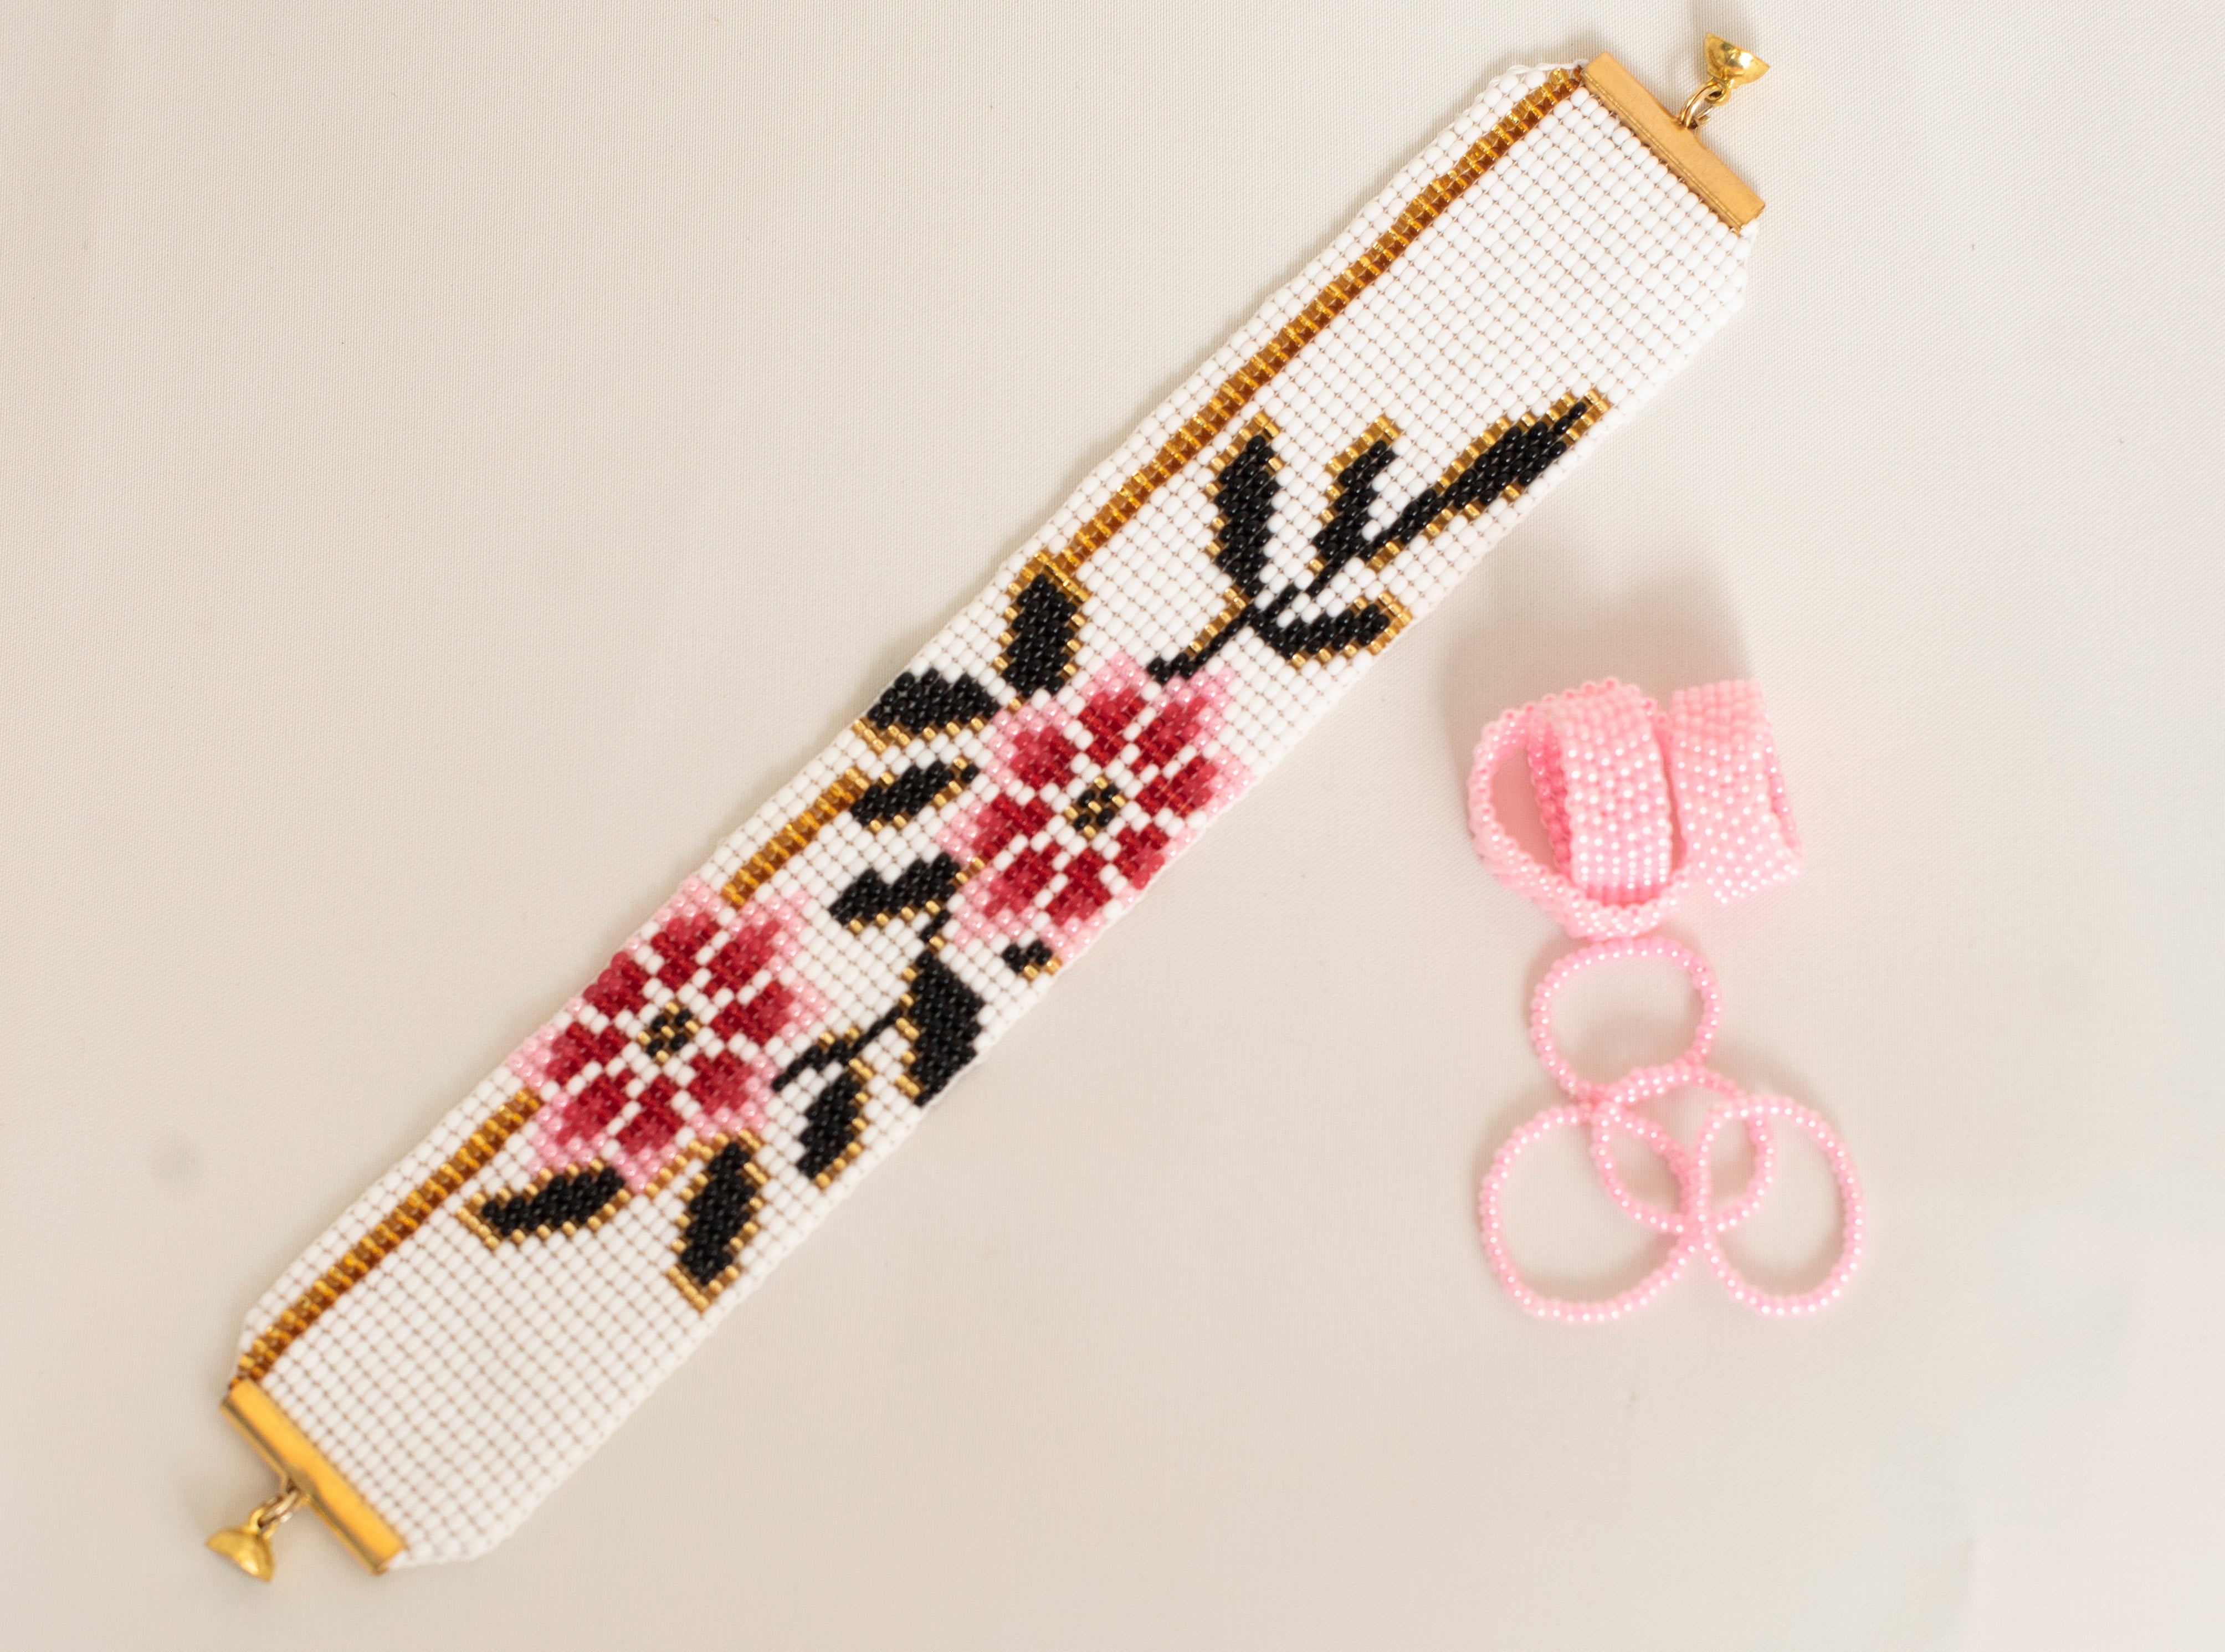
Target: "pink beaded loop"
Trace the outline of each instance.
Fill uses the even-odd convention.
[[[1617,1083],[1601,1101],[1549,1107],[1524,1123],[1498,1150],[1479,1190],[1480,1237],[1491,1267],[1519,1307],[1537,1317],[1570,1324],[1604,1324],[1648,1303],[1679,1275],[1696,1250],[1706,1255],[1711,1271],[1740,1303],[1767,1317],[1790,1317],[1816,1312],[1841,1295],[1861,1259],[1866,1228],[1865,1208],[1850,1156],[1839,1137],[1816,1113],[1780,1097],[1748,1095],[1730,1079],[1702,1066],[1673,1063],[1639,1070]],[[1607,1299],[1585,1300],[1550,1296],[1531,1286],[1512,1258],[1504,1231],[1504,1193],[1515,1165],[1530,1147],[1556,1130],[1582,1126],[1588,1131],[1591,1156],[1619,1209],[1670,1239],[1670,1249],[1639,1283]],[[1839,1187],[1842,1233],[1840,1252],[1825,1280],[1809,1291],[1790,1294],[1767,1292],[1754,1285],[1730,1262],[1721,1236],[1752,1215],[1766,1192],[1776,1151],[1767,1126],[1781,1120],[1810,1136],[1823,1152]],[[1662,1157],[1678,1188],[1677,1207],[1666,1212],[1632,1196],[1611,1166],[1612,1137],[1618,1133],[1640,1140]],[[1717,1098],[1689,1150],[1660,1123],[1632,1110],[1637,1103],[1683,1086],[1706,1089]],[[1735,1123],[1744,1125],[1754,1144],[1754,1167],[1745,1190],[1721,1207],[1715,1206],[1710,1156],[1721,1131]]]
[[[1693,872],[1715,899],[1726,904],[1790,878],[1799,870],[1803,859],[1758,683],[1740,680],[1684,689],[1672,696],[1667,718],[1669,761],[1681,831]]]
[[[1561,957],[1548,971],[1533,994],[1530,1022],[1531,1040],[1542,1064],[1563,1092],[1578,1102],[1596,1103],[1632,1075],[1612,1080],[1588,1079],[1577,1073],[1553,1037],[1550,1019],[1551,1003],[1563,987],[1575,976],[1594,965],[1623,960],[1658,959],[1672,964],[1685,974],[1701,1001],[1701,1015],[1687,1049],[1665,1066],[1679,1067],[1704,1061],[1721,1022],[1721,1003],[1711,969],[1695,951],[1664,935],[1594,942]]]
[[[1619,1210],[1638,1222],[1663,1232],[1689,1231],[1696,1208],[1706,1208],[1708,1225],[1715,1231],[1726,1231],[1747,1219],[1768,1193],[1776,1167],[1774,1142],[1764,1120],[1749,1117],[1746,1124],[1753,1161],[1746,1187],[1735,1199],[1721,1207],[1695,1206],[1683,1180],[1679,1178],[1680,1204],[1673,1212],[1653,1206],[1630,1193],[1612,1156],[1609,1132],[1595,1127],[1590,1137],[1590,1153],[1595,1173]],[[1722,1102],[1743,1102],[1746,1094],[1728,1079],[1696,1061],[1686,1060],[1635,1070],[1606,1090],[1597,1105],[1598,1114],[1621,1126],[1626,1119],[1643,1117],[1630,1111],[1645,1102],[1683,1088],[1708,1091]]]
[[[1637,939],[1595,942],[1563,957],[1549,970],[1533,996],[1530,1028],[1533,1048],[1559,1087],[1577,1102],[1608,1109],[1626,1108],[1684,1086],[1713,1087],[1691,1074],[1708,1074],[1704,1064],[1721,1021],[1721,1003],[1711,969],[1696,952],[1675,940],[1658,934]],[[1687,1049],[1668,1062],[1636,1069],[1612,1080],[1588,1079],[1578,1074],[1551,1035],[1550,1008],[1554,997],[1570,978],[1594,965],[1636,959],[1660,959],[1683,970],[1701,999],[1701,1016]],[[1618,1208],[1633,1219],[1664,1233],[1682,1231],[1682,1211],[1660,1209],[1631,1194],[1611,1155],[1610,1132],[1596,1129],[1591,1133],[1591,1156],[1601,1181]],[[1774,1165],[1767,1131],[1758,1124],[1748,1127],[1753,1164],[1752,1180],[1731,1222],[1740,1221],[1765,1193]]]
[[[1482,1244],[1493,1270],[1518,1306],[1536,1317],[1570,1324],[1601,1324],[1615,1320],[1650,1302],[1682,1273],[1696,1250],[1697,1225],[1680,1222],[1663,1257],[1638,1283],[1611,1297],[1595,1300],[1562,1298],[1539,1292],[1529,1284],[1512,1257],[1505,1237],[1503,1205],[1506,1185],[1518,1160],[1537,1142],[1557,1129],[1581,1126],[1598,1132],[1602,1110],[1581,1104],[1547,1108],[1525,1122],[1498,1150],[1479,1190],[1478,1212]],[[1685,1151],[1666,1129],[1641,1115],[1619,1112],[1609,1117],[1611,1125],[1639,1138],[1661,1155],[1678,1183],[1681,1206],[1690,1206],[1692,1181]]]
[[[1789,1317],[1816,1312],[1840,1297],[1861,1260],[1867,1216],[1851,1155],[1834,1130],[1813,1111],[1775,1096],[1742,1096],[1717,1104],[1704,1123],[1692,1153],[1692,1172],[1687,1193],[1688,1213],[1700,1218],[1694,1224],[1711,1269],[1727,1291],[1747,1308],[1769,1317]],[[1721,1234],[1732,1223],[1708,1210],[1711,1200],[1709,1155],[1715,1136],[1732,1123],[1743,1121],[1751,1130],[1758,1123],[1783,1122],[1807,1135],[1822,1151],[1838,1186],[1841,1211],[1841,1235],[1840,1252],[1825,1280],[1809,1291],[1794,1294],[1769,1293],[1753,1284],[1734,1264],[1721,1244]]]
[[[1532,703],[1497,719],[1484,731],[1474,758],[1469,788],[1469,824],[1477,851],[1494,874],[1582,938],[1628,937],[1656,927],[1687,883],[1687,868],[1677,863],[1660,711],[1634,687],[1608,680]],[[1521,847],[1498,819],[1492,794],[1499,764],[1518,745],[1526,753],[1539,809],[1552,847],[1553,866],[1543,865]]]

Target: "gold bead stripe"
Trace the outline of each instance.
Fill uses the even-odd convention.
[[[530,1090],[522,1089],[506,1099],[431,1176],[403,1197],[395,1208],[329,1268],[254,1341],[238,1362],[240,1378],[259,1383],[290,1345],[417,1230],[438,1208],[490,1163],[510,1137],[539,1110],[542,1099]]]
[[[1011,587],[1016,592],[1040,573],[1050,572],[1072,591],[1074,574],[1135,516],[1151,495],[1197,457],[1292,359],[1401,256],[1422,232],[1561,102],[1582,87],[1578,75],[1557,68],[1464,152],[1453,167],[1423,187],[1369,247],[1318,293],[1259,350],[1224,382],[1207,402],[1056,553],[1044,552],[1031,560]]]
[[[815,839],[819,832],[865,795],[872,783],[863,771],[853,765],[824,790],[813,802],[778,830],[723,886],[722,895],[735,907],[744,906],[759,888]]]

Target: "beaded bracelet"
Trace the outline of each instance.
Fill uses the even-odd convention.
[[[225,1410],[284,1479],[281,1495],[215,1546],[267,1577],[269,1528],[306,1503],[372,1569],[473,1557],[505,1538],[823,1218],[1050,983],[1601,437],[1657,389],[1738,307],[1759,200],[1609,57],[1582,65],[1502,75],[1128,440],[837,740],[714,853],[588,984],[292,1264],[248,1316]]]
[[[1546,1109],[1521,1124],[1495,1154],[1477,1195],[1480,1236],[1489,1264],[1515,1301],[1532,1315],[1568,1323],[1604,1324],[1654,1300],[1698,1254],[1741,1304],[1772,1317],[1810,1313],[1837,1300],[1861,1261],[1867,1227],[1861,1193],[1846,1147],[1818,1114],[1780,1097],[1752,1096],[1705,1064],[1722,1015],[1712,970],[1692,948],[1651,932],[1693,886],[1731,902],[1796,874],[1801,854],[1759,691],[1753,682],[1731,681],[1678,692],[1665,712],[1639,690],[1609,679],[1545,699],[1498,718],[1479,739],[1467,796],[1472,835],[1480,858],[1504,883],[1544,908],[1586,945],[1555,961],[1532,996],[1529,1033],[1538,1059],[1570,1103]],[[1569,1300],[1538,1292],[1521,1273],[1505,1237],[1505,1192],[1515,1165],[1537,1142],[1563,1128],[1584,1130],[1595,1174],[1621,1213],[1670,1238],[1667,1250],[1639,1282],[1604,1300]],[[1605,1081],[1581,1076],[1551,1034],[1551,1003],[1570,978],[1598,965],[1632,959],[1666,960],[1683,972],[1701,1000],[1696,1029],[1682,1054]],[[1840,1250],[1823,1280],[1807,1292],[1780,1295],[1756,1288],[1728,1257],[1721,1238],[1754,1213],[1771,1187],[1777,1167],[1774,1123],[1806,1134],[1823,1154],[1837,1185],[1842,1214]],[[1522,750],[1550,851],[1543,863],[1523,848],[1499,815],[1495,791],[1506,759]],[[1613,1157],[1617,1139],[1638,1140],[1659,1156],[1679,1191],[1676,1206],[1664,1210],[1632,1194]],[[1742,1126],[1753,1153],[1746,1185],[1734,1199],[1715,1203],[1710,1155],[1723,1130]],[[1663,1095],[1690,1089],[1715,1098],[1691,1147],[1637,1108]]]

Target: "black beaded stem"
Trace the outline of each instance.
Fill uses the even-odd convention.
[[[501,1240],[565,1230],[588,1223],[618,1201],[625,1190],[623,1176],[615,1168],[596,1165],[557,1173],[538,1188],[491,1195],[478,1204],[473,1212],[479,1225]]]

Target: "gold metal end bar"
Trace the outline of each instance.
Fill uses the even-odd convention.
[[[259,1580],[269,1581],[275,1568],[268,1539],[279,1524],[301,1506],[307,1505],[369,1572],[380,1574],[405,1546],[403,1538],[370,1504],[257,1383],[242,1378],[231,1384],[221,1410],[281,1479],[280,1493],[259,1507],[239,1526],[215,1534],[206,1545]]]
[[[1612,56],[1603,53],[1587,61],[1582,71],[1584,87],[1640,140],[1716,216],[1734,231],[1741,230],[1764,211],[1763,200],[1706,146],[1696,132],[1655,99],[1638,80]]]

